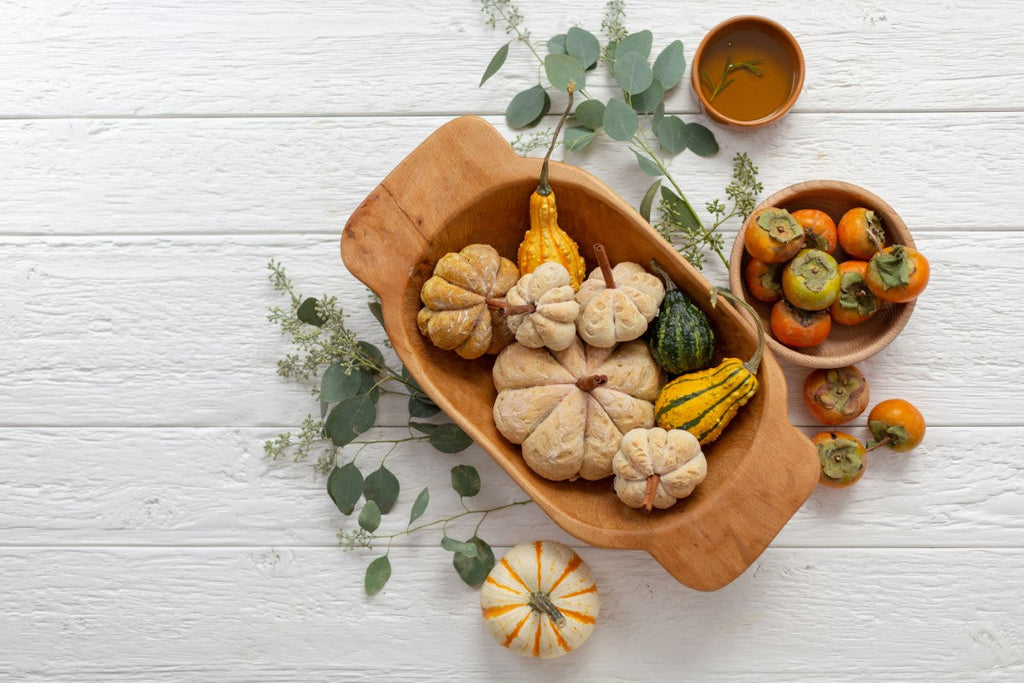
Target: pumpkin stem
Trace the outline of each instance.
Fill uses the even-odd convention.
[[[522,314],[534,313],[536,310],[536,304],[525,304],[515,305],[503,300],[490,298],[489,297],[484,299],[488,307],[495,309],[500,309],[504,317]]]
[[[651,512],[654,500],[660,480],[660,475],[656,473],[647,479],[646,483],[645,494],[642,502],[643,508],[646,512]]]
[[[614,289],[615,285],[612,268],[604,247],[602,244],[594,244],[594,250],[599,266],[607,288]]]
[[[661,278],[665,286],[666,292],[672,291],[678,289],[678,288],[672,279],[664,269],[660,267],[656,260],[652,258],[649,263],[650,268],[655,274]]]
[[[719,287],[711,287],[711,304],[714,308],[719,294],[732,304],[745,309],[755,323],[758,333],[758,344],[751,358],[742,365],[752,374],[756,375],[763,355],[764,343],[765,339],[763,326],[759,316],[747,302],[734,295],[730,290]]]
[[[572,108],[573,98],[575,87],[575,82],[570,82],[567,89],[568,93],[568,102],[565,110],[555,129],[549,149],[544,158],[542,169],[538,186],[536,193],[542,196],[550,195],[552,191],[548,181],[550,157],[557,142],[559,133]]]
[[[607,383],[608,379],[607,375],[593,375],[581,378],[574,384],[580,389],[585,392],[590,392],[602,386]]]
[[[566,623],[566,618],[558,609],[551,600],[549,593],[542,591],[536,591],[531,593],[527,604],[534,610],[546,614],[552,621],[555,626],[562,629]]]

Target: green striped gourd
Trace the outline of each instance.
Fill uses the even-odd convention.
[[[649,326],[646,336],[652,355],[658,364],[671,376],[707,368],[712,362],[715,340],[713,330],[705,314],[683,291],[678,288],[667,273],[652,259],[650,263],[651,269],[665,281],[665,294],[658,316]]]
[[[666,429],[684,429],[694,435],[702,446],[717,439],[742,406],[756,393],[758,386],[756,377],[763,351],[764,333],[759,319],[745,302],[734,297],[728,290],[712,288],[712,306],[717,295],[721,295],[731,302],[745,307],[757,323],[759,337],[757,346],[751,358],[745,362],[735,358],[726,358],[717,366],[677,377],[662,388],[655,403],[655,417],[657,426]]]

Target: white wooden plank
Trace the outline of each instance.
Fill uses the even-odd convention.
[[[7,183],[0,197],[0,234],[221,234],[317,232],[338,234],[352,211],[408,152],[451,117],[355,117],[337,119],[323,118],[0,121],[0,173]],[[881,196],[898,211],[912,230],[978,230],[1020,228],[1021,221],[1014,192],[979,192],[979,188],[1010,188],[1018,181],[1016,171],[1024,166],[1024,145],[1019,144],[1024,113],[992,114],[795,114],[769,130],[758,132],[716,130],[722,151],[708,160],[686,152],[672,160],[671,170],[696,209],[704,215],[705,201],[724,196],[736,152],[747,152],[759,167],[766,196],[794,182],[831,177],[861,185]],[[604,138],[568,159],[591,172],[636,206],[650,183],[625,145]],[[498,116],[489,118],[508,139],[515,137]]]
[[[300,113],[455,112],[502,112],[514,93],[532,85],[537,62],[518,44],[506,68],[482,89],[476,87],[490,57],[507,38],[486,25],[478,3],[435,5],[394,0],[367,5],[350,0],[310,3],[299,0],[234,0],[213,5],[201,0],[163,0],[141,3],[118,0],[67,0],[43,3],[21,0],[0,6],[0,24],[7,30],[0,51],[0,116]],[[997,0],[938,4],[925,0],[877,5],[858,3],[808,3],[786,0],[772,4],[769,15],[785,24],[799,39],[808,64],[807,81],[796,111],[990,110],[1021,107],[1024,102],[1024,76],[1011,66],[1024,58],[1020,35],[1024,29],[1018,6]],[[656,31],[656,49],[681,38],[690,60],[701,38],[713,25],[733,14],[749,13],[750,8],[702,0],[684,4],[633,0],[627,3],[627,25],[633,30],[647,28]],[[538,43],[577,24],[599,34],[604,4],[554,5],[536,0],[525,0],[518,3]],[[672,100],[674,107],[696,112],[686,81]],[[592,78],[596,95],[607,97],[612,91],[606,78]]]
[[[0,527],[0,545],[145,545],[198,546],[269,544],[280,546],[336,546],[338,529],[356,530],[356,519],[342,517],[325,492],[325,479],[313,472],[311,463],[264,460],[261,444],[277,432],[265,429],[4,429],[0,436],[0,495],[4,503]],[[774,547],[1024,547],[1024,469],[1014,447],[1024,436],[1023,428],[932,427],[921,447],[906,455],[880,451],[869,456],[867,472],[856,486],[841,491],[819,487],[774,541]],[[386,456],[386,466],[398,476],[403,489],[395,509],[383,519],[380,535],[404,532],[413,501],[423,487],[430,489],[431,503],[418,525],[456,516],[464,510],[450,484],[449,468],[465,462],[479,469],[484,487],[479,495],[465,501],[469,509],[484,510],[528,498],[478,446],[455,455],[440,454],[425,444],[405,443]],[[508,546],[534,537],[572,541],[533,504],[492,513],[481,527],[480,535],[493,544]],[[377,468],[389,449],[386,444],[364,448],[353,444],[342,451],[343,462],[355,457],[365,475]],[[442,532],[438,525],[394,540],[395,545],[439,548]],[[470,538],[481,516],[473,515],[452,522],[447,533],[456,538]],[[366,435],[374,440],[407,438],[407,429],[385,428]],[[645,574],[659,574],[662,570],[652,561],[645,563]]]
[[[444,558],[427,549],[392,549],[393,577],[383,592],[368,600],[363,594],[360,571],[351,571],[351,563],[364,564],[370,556],[347,558],[335,549],[256,547],[231,549],[63,549],[29,548],[0,550],[5,599],[0,624],[5,636],[0,675],[116,677],[151,670],[163,674],[196,672],[236,680],[263,675],[304,679],[308,673],[348,680],[402,679],[521,680],[540,675],[561,680],[645,680],[684,670],[687,677],[766,680],[843,679],[957,680],[1024,675],[1024,555],[1018,550],[903,550],[892,552],[837,549],[769,550],[746,575],[716,593],[698,593],[645,569],[640,554],[580,548],[595,574],[602,602],[598,625],[591,639],[573,655],[542,663],[516,657],[493,642],[481,624],[476,592],[460,582]]]
[[[9,265],[0,272],[0,288],[9,293],[0,301],[0,347],[6,362],[0,387],[0,426],[108,425],[237,426],[296,424],[315,408],[307,388],[276,376],[275,362],[291,350],[288,343],[265,319],[268,307],[284,303],[265,279],[265,265],[271,258],[285,262],[303,295],[336,294],[351,314],[350,327],[372,341],[383,344],[383,333],[365,307],[365,290],[342,268],[334,236],[267,236],[213,237],[185,236],[158,238],[11,238],[0,241]],[[1017,357],[1022,319],[1011,314],[1003,301],[988,295],[967,299],[963,293],[977,290],[979,276],[998,284],[1019,281],[1015,259],[1024,253],[1024,237],[1014,232],[974,232],[968,249],[961,233],[919,233],[918,246],[932,259],[933,277],[902,334],[884,351],[862,364],[876,398],[901,397],[918,404],[932,425],[1020,425],[1024,366]],[[807,370],[789,365],[790,413],[797,424],[813,426],[798,394]],[[383,409],[381,425],[405,425],[404,404],[398,401]]]

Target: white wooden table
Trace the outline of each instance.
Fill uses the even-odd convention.
[[[682,38],[688,59],[708,28],[730,15],[763,11],[788,26],[801,42],[810,70],[797,108],[777,126],[754,134],[714,128],[723,150],[713,160],[680,154],[671,167],[697,205],[722,194],[735,151],[747,151],[759,166],[766,193],[808,178],[842,178],[880,194],[904,217],[933,266],[932,282],[900,338],[862,366],[875,399],[900,395],[920,406],[930,425],[924,445],[909,455],[875,454],[862,481],[847,491],[817,490],[752,568],[714,594],[690,591],[642,552],[591,549],[566,535],[532,504],[495,514],[480,529],[499,555],[517,542],[549,537],[574,544],[596,573],[603,605],[597,631],[580,652],[548,662],[522,660],[494,644],[481,625],[476,593],[455,575],[436,529],[396,540],[390,554],[395,573],[384,591],[369,599],[361,587],[364,568],[381,551],[339,550],[335,532],[355,524],[338,513],[308,462],[267,462],[261,444],[315,410],[308,388],[276,377],[275,363],[290,347],[266,319],[267,308],[282,302],[266,281],[266,262],[280,259],[305,295],[336,294],[351,312],[350,325],[369,340],[384,341],[365,307],[365,290],[341,267],[337,239],[347,217],[383,176],[431,131],[458,114],[481,113],[505,133],[504,104],[533,80],[529,57],[514,47],[507,67],[481,90],[476,83],[504,36],[486,26],[477,3],[262,0],[17,0],[0,4],[0,359],[0,679],[544,680],[1024,680],[1024,403],[1021,176],[1024,171],[1024,5],[1016,0],[808,3],[628,2],[627,25],[655,30],[655,47]],[[484,488],[473,505],[496,506],[524,496],[478,446],[453,457],[418,445],[398,449],[387,461],[406,487],[384,530],[401,529],[416,491],[431,488],[430,519],[459,512],[447,470],[460,461],[479,468]],[[647,183],[624,146],[608,141],[572,158],[636,205]],[[603,4],[521,1],[520,6],[538,41],[578,23],[598,34]],[[791,420],[810,434],[818,429],[795,395],[806,371],[788,365]],[[377,435],[405,435],[403,406],[384,409]],[[669,110],[698,121],[693,95],[683,86],[669,100]],[[450,527],[451,535],[469,536],[476,519]],[[708,278],[725,284],[724,270],[710,266]]]

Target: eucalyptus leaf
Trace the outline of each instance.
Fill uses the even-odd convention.
[[[661,103],[665,95],[665,89],[656,77],[647,89],[629,98],[629,103],[635,111],[641,114],[652,114]]]
[[[651,31],[647,30],[643,30],[626,36],[617,42],[616,51],[617,58],[628,52],[633,51],[639,52],[645,60],[649,58],[653,41],[653,35]]]
[[[664,48],[655,60],[653,68],[655,78],[668,90],[678,84],[684,75],[686,63],[682,41],[676,40]]]
[[[604,103],[599,100],[593,99],[589,100],[585,100],[578,105],[574,113],[576,119],[579,124],[593,131],[595,131],[602,127],[605,108]]]
[[[318,300],[312,296],[302,301],[296,312],[296,316],[299,321],[319,327],[325,324],[326,320],[317,312]]]
[[[381,465],[378,469],[368,475],[363,484],[363,493],[365,498],[376,503],[382,513],[386,514],[391,510],[397,499],[400,491],[400,484],[394,474]]]
[[[697,228],[700,224],[698,219],[692,210],[683,199],[670,188],[663,185],[661,188],[661,195],[671,216],[672,221],[684,227],[691,228]]]
[[[709,157],[715,155],[719,150],[719,146],[715,137],[712,131],[704,126],[698,123],[691,122],[686,124],[685,130],[686,146],[697,155],[701,157]]]
[[[652,117],[652,126],[656,127],[665,115],[665,106],[664,102],[660,102],[657,106],[654,111]]]
[[[539,121],[550,109],[550,99],[544,88],[538,84],[526,90],[522,91],[513,97],[505,113],[507,125],[515,129],[527,127]]]
[[[362,350],[373,362],[378,368],[384,367],[385,363],[383,355],[379,348],[371,343],[364,341],[359,341],[358,344]]]
[[[467,497],[471,497],[475,496],[479,493],[481,486],[481,480],[478,471],[473,467],[469,465],[457,465],[451,469],[451,484],[453,488],[460,496]]]
[[[471,437],[462,430],[462,428],[453,423],[446,423],[436,426],[438,427],[429,434],[429,441],[434,448],[440,452],[452,454],[459,452],[472,445],[473,441]]]
[[[594,140],[597,135],[595,131],[585,127],[568,127],[563,134],[563,144],[568,151],[577,151],[581,150]]]
[[[651,86],[654,78],[653,72],[645,56],[635,51],[624,52],[620,50],[614,66],[613,73],[616,81],[624,91],[630,95],[639,94]]]
[[[606,134],[613,139],[621,141],[629,141],[636,132],[639,124],[638,116],[624,101],[617,99],[611,99],[606,106],[603,119],[603,126]]]
[[[425,487],[418,495],[411,509],[409,523],[410,525],[417,519],[423,515],[429,503],[429,490]]]
[[[359,435],[373,427],[376,419],[376,408],[371,396],[363,393],[346,399],[338,403],[330,412],[325,422],[325,427],[334,445],[341,447],[350,443]]]
[[[372,500],[368,500],[361,511],[358,517],[358,523],[361,528],[368,532],[372,533],[379,527],[381,520],[381,511],[376,502]]]
[[[589,69],[597,64],[600,54],[600,44],[598,39],[588,31],[574,26],[567,33],[565,39],[565,52],[576,59],[584,69]]]
[[[440,425],[428,423],[409,421],[408,424],[409,427],[428,435],[434,432]]]
[[[548,54],[544,60],[545,73],[551,85],[559,90],[566,90],[572,82],[577,90],[585,88],[585,70],[575,58],[567,54]]]
[[[546,43],[549,53],[554,54],[566,54],[566,42],[567,34],[558,34],[550,38]]]
[[[382,306],[381,302],[376,300],[368,302],[368,307],[371,313],[381,326],[385,325],[384,324]]]
[[[414,393],[409,396],[408,403],[408,410],[410,417],[426,418],[438,414],[441,410],[429,397],[424,394]]]
[[[335,466],[328,477],[327,488],[329,495],[340,512],[347,516],[352,514],[356,504],[362,495],[363,478],[361,473],[354,463],[350,462],[340,468]]]
[[[371,402],[375,404],[379,398],[380,392],[379,385],[375,376],[369,372],[365,371],[361,372],[362,382],[359,391],[359,395],[365,395]]]
[[[509,42],[500,47],[492,58],[485,70],[478,87],[482,85],[498,71],[505,62],[507,58],[509,49]]]
[[[653,182],[646,192],[640,204],[639,212],[649,224],[651,221],[651,211],[653,206],[653,202],[658,193],[658,189],[661,184],[661,180],[659,179]]]
[[[359,368],[347,368],[340,364],[333,364],[325,371],[321,381],[320,399],[328,403],[334,403],[352,397],[358,393],[363,381],[362,375],[366,374]]]
[[[330,404],[322,399],[320,401],[320,417],[322,421],[325,418],[330,408]]]
[[[468,558],[476,557],[478,549],[475,543],[471,541],[459,541],[444,535],[441,541],[441,547],[448,551],[461,554]]]
[[[382,589],[389,579],[391,574],[391,566],[388,556],[385,555],[377,558],[371,562],[367,568],[364,580],[364,588],[367,595],[374,595]]]
[[[645,155],[635,149],[631,149],[636,157],[640,169],[646,174],[653,177],[664,175],[663,171],[655,162]]]
[[[686,149],[687,139],[685,130],[686,124],[677,116],[664,116],[653,129],[661,147],[670,154],[677,154]]]
[[[475,588],[483,583],[494,566],[495,560],[491,547],[479,537],[475,536],[469,540],[476,545],[476,554],[471,557],[461,553],[455,553],[453,557],[453,565],[457,572],[464,582]]]

